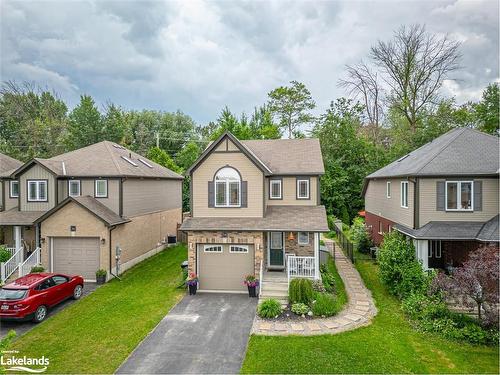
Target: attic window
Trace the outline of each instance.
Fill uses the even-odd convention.
[[[138,164],[133,161],[127,157],[123,156],[121,156],[121,158],[129,163],[135,167],[138,167]]]
[[[153,167],[151,164],[144,160],[140,158],[138,160],[143,164],[152,169]]]

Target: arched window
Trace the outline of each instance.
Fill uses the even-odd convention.
[[[239,207],[241,204],[241,179],[239,173],[234,169],[230,167],[225,167],[220,169],[215,176],[215,207]]]

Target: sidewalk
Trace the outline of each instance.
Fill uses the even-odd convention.
[[[364,284],[359,274],[353,265],[345,256],[339,246],[335,246],[335,261],[338,272],[344,282],[345,287],[348,298],[348,302],[345,308],[338,315],[328,318],[321,318],[302,322],[298,321],[292,322],[274,322],[271,320],[265,320],[256,316],[253,323],[252,333],[259,335],[287,335],[291,334],[308,335],[334,334],[355,329],[359,327],[369,325],[372,319],[377,313],[377,309],[369,291]],[[332,253],[333,250],[333,240],[324,238],[325,244]]]

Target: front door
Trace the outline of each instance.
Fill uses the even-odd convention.
[[[270,232],[269,249],[269,266],[275,266],[284,267],[284,260],[283,237],[283,232]]]

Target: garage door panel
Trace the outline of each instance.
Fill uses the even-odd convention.
[[[246,275],[254,273],[254,245],[248,245],[248,253],[229,253],[229,245],[223,244],[223,253],[211,252],[203,252],[203,245],[198,245],[198,268],[200,289],[207,290],[220,290],[245,291],[246,287],[243,282]]]
[[[99,267],[99,255],[100,247],[99,238],[95,237],[90,238],[76,237],[58,237],[53,239],[53,262],[54,272],[82,275],[84,279],[91,280],[95,280],[95,272]]]

